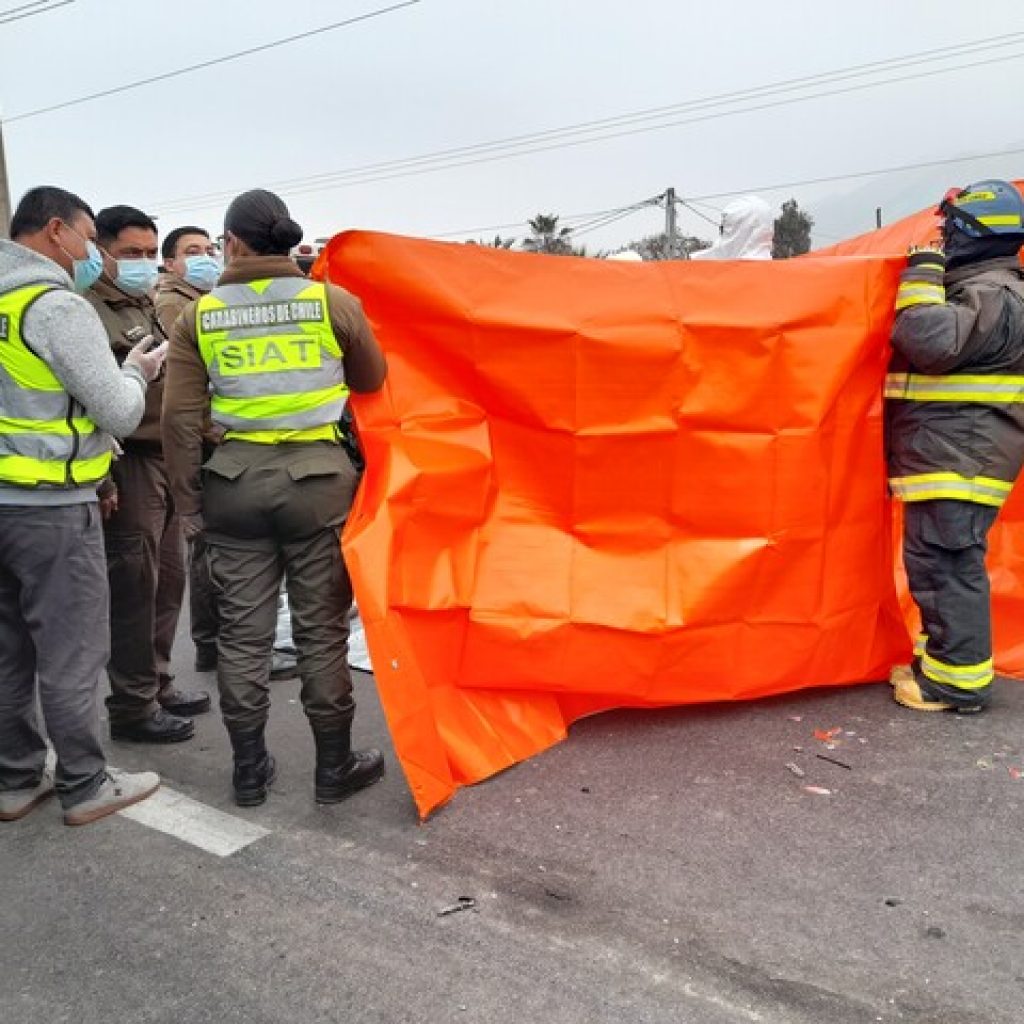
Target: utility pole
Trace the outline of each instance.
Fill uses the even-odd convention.
[[[676,197],[674,188],[668,187],[665,194],[665,229],[667,256],[670,259],[674,258],[677,232],[676,215]]]
[[[3,121],[0,117],[0,237],[9,238],[10,231],[11,207],[6,158],[3,137]]]
[[[876,207],[876,228],[880,229],[882,226],[882,207],[878,206],[880,207]]]

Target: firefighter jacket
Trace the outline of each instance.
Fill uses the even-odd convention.
[[[1016,256],[992,259],[960,267],[945,274],[945,301],[913,303],[898,312],[892,334],[893,356],[885,384],[887,456],[891,493],[905,501],[944,499],[962,500],[998,507],[1006,500],[1024,461],[1024,272]]]

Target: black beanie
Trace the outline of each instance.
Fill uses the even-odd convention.
[[[290,216],[285,203],[275,194],[263,189],[254,189],[241,194],[232,201],[226,213],[224,223],[225,231],[239,238],[258,254],[287,255],[303,238],[303,230]]]

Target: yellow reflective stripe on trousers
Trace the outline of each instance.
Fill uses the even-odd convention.
[[[961,666],[948,664],[938,660],[925,652],[921,657],[921,669],[926,677],[940,683],[968,690],[983,688],[992,682],[994,675],[994,661],[990,658],[983,662],[972,665]]]
[[[981,477],[968,478],[952,472],[938,472],[890,478],[889,484],[893,494],[904,501],[918,501],[944,499],[967,501],[997,507],[1002,506],[1012,489],[1012,483],[993,478]]]
[[[1024,375],[931,375],[908,373],[890,373],[886,376],[884,394],[886,398],[914,401],[949,401],[1006,404],[1024,402]]]
[[[926,633],[919,633],[915,641],[913,652],[916,657],[920,657],[925,653],[928,637]]]

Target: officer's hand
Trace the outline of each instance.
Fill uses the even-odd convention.
[[[152,336],[147,336],[135,345],[130,351],[124,360],[125,364],[133,365],[140,371],[147,382],[151,382],[158,377],[163,367],[168,348],[168,342],[165,341],[153,348],[154,340]]]
[[[114,514],[119,510],[119,500],[118,491],[115,489],[99,497],[99,501],[102,519],[105,521],[111,519]]]
[[[187,542],[192,542],[204,531],[204,524],[201,514],[195,513],[196,514],[186,515],[181,517],[181,525],[183,534]]]
[[[911,246],[908,252],[907,266],[902,272],[896,298],[895,307],[897,313],[912,306],[943,304],[945,300],[944,278],[946,262],[946,257],[940,246],[933,244],[922,246]]]

